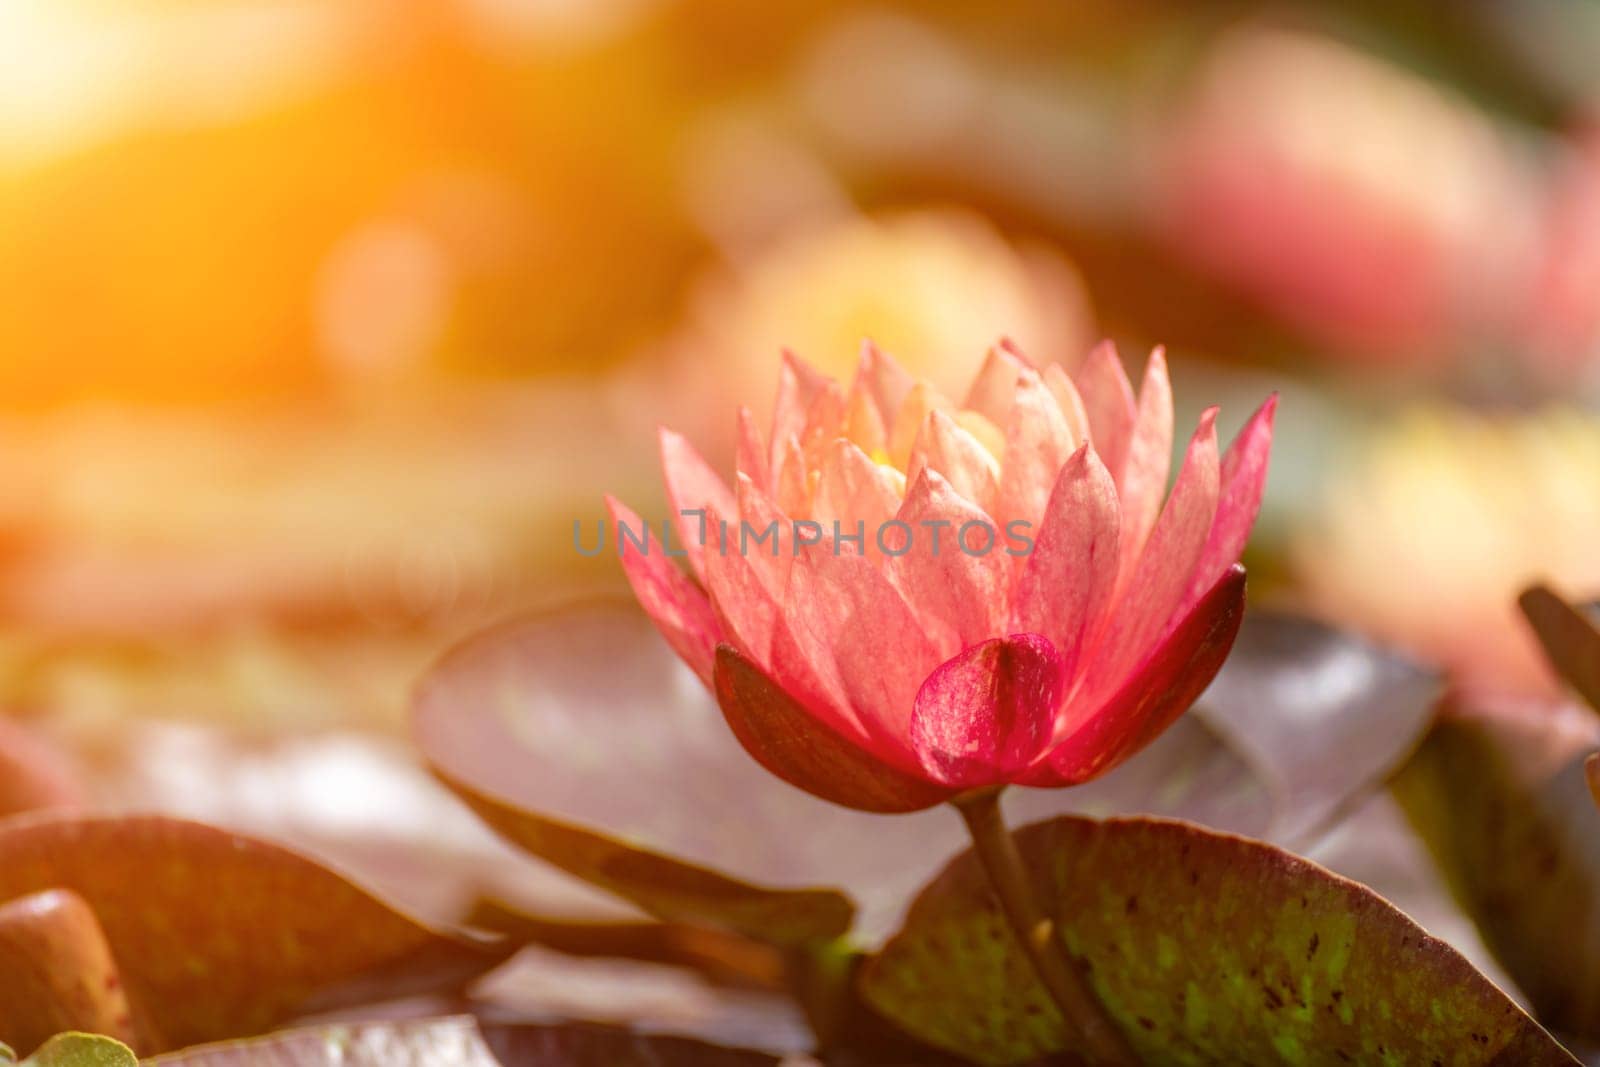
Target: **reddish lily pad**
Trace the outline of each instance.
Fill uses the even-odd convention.
[[[414,735],[434,770],[505,838],[578,877],[626,897],[663,920],[710,923],[782,945],[833,937],[849,926],[850,899],[818,885],[840,885],[860,909],[856,932],[870,942],[888,932],[919,885],[966,842],[959,818],[942,808],[908,815],[871,815],[825,803],[773,777],[744,752],[703,684],[677,660],[640,612],[606,601],[534,617],[482,635],[447,656],[420,686],[414,710]],[[1012,816],[1038,817],[1070,810],[1137,811],[1190,816],[1249,832],[1265,826],[1266,797],[1252,771],[1197,722],[1182,722],[1147,751],[1099,782],[1069,790],[1016,790],[1007,803]]]
[[[1122,819],[1102,822],[1066,817],[1024,827],[1017,841],[1066,945],[1087,964],[1093,990],[1144,1062],[1258,1064],[1437,1063],[1534,1067],[1578,1062],[1452,948],[1436,940],[1369,890],[1269,845],[1164,820]],[[865,999],[908,1032],[985,1064],[1021,1063],[1068,1050],[1061,1023],[1011,936],[977,861],[966,853],[919,896],[902,929],[860,973]]]
[[[1403,763],[1425,735],[1442,686],[1438,677],[1392,652],[1311,619],[1284,613],[1254,612],[1246,617],[1226,665],[1193,711],[1259,771],[1275,797],[1269,839],[1290,848],[1308,842],[1374,790]]]
[[[331,871],[280,847],[200,824],[153,816],[125,817],[38,813],[0,822],[0,901],[60,887],[77,893],[93,912],[118,963],[145,1046],[153,1051],[258,1032],[299,1012],[459,986],[502,960],[503,951],[433,931],[399,913]]]
[[[1589,709],[1577,705],[1456,695],[1446,703],[1430,736],[1395,782],[1394,790],[1462,907],[1476,924],[1488,948],[1527,997],[1541,1019],[1555,1029],[1591,1038],[1600,1037],[1600,876],[1600,825],[1586,781],[1585,760],[1600,744],[1600,722]]]

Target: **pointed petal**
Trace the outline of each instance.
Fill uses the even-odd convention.
[[[953,410],[953,405],[928,383],[917,383],[911,390],[896,413],[891,425],[889,444],[889,455],[891,463],[905,470],[917,437],[929,413],[934,410]]]
[[[738,431],[736,447],[736,473],[749,477],[758,487],[765,491],[770,489],[772,465],[767,445],[750,409],[741,405],[738,412]]]
[[[1125,567],[1136,558],[1158,517],[1169,479],[1173,441],[1173,402],[1170,382],[1163,350],[1158,347],[1151,354],[1140,391],[1137,412],[1121,477],[1117,480],[1122,508],[1122,557]]]
[[[607,496],[606,503],[614,528],[618,533],[620,559],[626,576],[640,604],[677,654],[709,685],[711,681],[714,649],[723,636],[708,598],[668,557],[664,546],[632,510],[615,498]],[[646,550],[641,551],[631,542],[624,542],[619,529],[624,524],[634,531],[643,531]]]
[[[1009,628],[1012,632],[1038,632],[1051,642],[1061,657],[1066,678],[1075,678],[1085,642],[1094,634],[1114,593],[1118,571],[1119,505],[1112,478],[1091,446],[1082,446],[1061,470],[1039,529],[1034,531],[1035,545],[1024,563],[1013,597]]]
[[[906,760],[907,769],[916,766],[906,741],[906,726],[918,688],[940,659],[900,592],[867,556],[826,543],[805,549],[792,566],[784,616],[808,661],[822,665],[830,657],[841,689],[868,736]]]
[[[852,388],[848,398],[843,435],[868,454],[886,454],[888,440],[884,422],[873,400],[863,389],[859,380]]]
[[[775,450],[791,434],[798,438],[803,436],[807,417],[816,396],[830,380],[786,348],[782,356],[777,394],[771,427],[772,446]]]
[[[916,480],[897,516],[913,530],[911,546],[904,554],[888,558],[885,566],[941,657],[951,656],[964,647],[994,635],[1003,621],[1006,587],[1011,561],[1005,554],[1006,542],[992,518],[960,495],[935,471],[927,470]]]
[[[998,426],[1007,426],[1019,379],[1024,372],[1032,372],[1031,366],[1000,344],[989,349],[979,372],[961,406],[965,409],[976,411]]]
[[[1036,372],[1025,370],[1018,379],[1014,402],[1006,428],[996,517],[1003,525],[1019,520],[1038,525],[1060,471],[1074,450],[1070,432],[1059,408]]]
[[[843,436],[846,428],[847,398],[837,382],[829,380],[817,394],[808,412],[804,429],[799,439],[807,471],[815,470],[820,467],[827,452],[834,442]]]
[[[847,534],[859,528],[864,531],[867,551],[874,552],[877,533],[886,520],[894,516],[902,501],[903,479],[899,472],[875,462],[852,442],[837,438],[825,453],[813,502],[813,516],[826,525],[837,521]]]
[[[948,799],[954,791],[886,764],[861,745],[818,721],[755,665],[726,644],[717,650],[714,686],[718,702],[735,737],[752,757],[774,775],[813,795],[853,809],[881,813],[903,813],[925,809]]]
[[[914,485],[924,470],[933,470],[942,476],[954,490],[986,512],[995,508],[999,482],[1000,465],[993,454],[970,433],[961,427],[943,410],[930,411],[911,454],[906,471],[907,483]]]
[[[1070,377],[1059,364],[1049,364],[1043,370],[1042,377],[1063,415],[1071,431],[1075,447],[1090,439],[1089,421],[1082,398]]]
[[[702,544],[702,517],[688,512],[698,512],[712,505],[725,515],[734,513],[735,503],[732,492],[686,439],[671,430],[662,428],[659,433],[661,457],[667,493],[682,546],[687,552],[690,565],[697,578],[704,580],[704,553],[707,546]]]
[[[1136,404],[1128,378],[1112,342],[1103,341],[1093,349],[1075,376],[1075,382],[1084,405],[1095,448],[1119,485],[1136,416]]]
[[[1091,670],[1091,695],[1097,699],[1121,683],[1120,674],[1131,667],[1166,633],[1189,588],[1192,576],[1214,521],[1219,491],[1219,474],[1215,424],[1216,408],[1203,412],[1171,496],[1132,572],[1119,579],[1122,588],[1112,609],[1110,627],[1094,648]]]
[[[1275,394],[1267,399],[1236,436],[1222,460],[1220,475],[1220,493],[1216,517],[1207,542],[1195,571],[1187,602],[1196,602],[1232,564],[1238,562],[1258,514],[1266,483],[1277,398]]]
[[[874,402],[882,423],[886,429],[892,427],[896,413],[915,384],[915,380],[899,364],[895,359],[870,340],[863,340],[857,374],[857,381]]]
[[[1046,787],[1074,785],[1106,773],[1150,743],[1196,701],[1211,682],[1230,651],[1244,613],[1245,571],[1234,565],[1149,654],[1110,698],[1090,714],[1049,755],[1047,761],[1022,783]]]
[[[910,725],[911,741],[929,775],[960,790],[1008,782],[1032,763],[1052,738],[1055,711],[1062,692],[1060,662],[1050,642],[1038,634],[1022,633],[977,644],[937,668],[919,690]]]
[[[786,514],[796,517],[809,517],[811,508],[811,485],[804,454],[798,438],[792,434],[781,441],[774,441],[775,454],[773,488],[778,505]]]
[[[772,571],[781,547],[780,526],[774,526],[769,537],[755,541],[756,535],[765,533],[762,527],[736,517],[729,527],[738,529],[729,535],[731,543],[727,552],[712,551],[705,554],[707,592],[726,639],[736,645],[744,654],[763,666],[770,665],[772,641],[779,606],[763,570]],[[726,517],[713,508],[708,511],[714,527],[718,529]]]

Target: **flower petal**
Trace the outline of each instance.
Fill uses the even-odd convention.
[[[738,532],[730,532],[730,544],[727,551],[710,551],[705,555],[706,588],[727,640],[737,645],[743,653],[764,666],[770,664],[773,634],[778,614],[778,601],[769,584],[783,546],[780,523],[764,540],[754,541],[753,536],[766,533],[764,526],[749,522],[741,516],[736,524]],[[708,512],[714,527],[719,528],[725,517],[713,507]]]
[[[1140,659],[1154,643],[1164,636],[1188,591],[1194,570],[1214,522],[1219,490],[1219,473],[1215,425],[1216,408],[1203,412],[1172,493],[1147,544],[1131,570],[1118,579],[1121,589],[1113,606],[1107,633],[1095,642],[1088,696],[1096,700],[1121,683],[1120,675]]]
[[[1239,560],[1258,514],[1266,483],[1277,398],[1275,394],[1266,400],[1236,436],[1222,460],[1220,472],[1220,493],[1216,516],[1208,540],[1194,574],[1187,602],[1196,602],[1231,565]]]
[[[878,539],[886,521],[894,516],[902,500],[903,477],[899,472],[873,461],[855,443],[837,438],[826,452],[813,498],[813,517],[828,526],[837,525],[844,536],[862,535],[863,552],[876,559],[881,558]]]
[[[1216,675],[1232,647],[1244,612],[1245,574],[1243,567],[1233,566],[1127,677],[1115,693],[1085,718],[1050,753],[1046,762],[1030,775],[1020,780],[1022,784],[1049,787],[1075,785],[1106,773],[1150,743],[1198,699]]]
[[[1008,782],[1032,763],[1052,738],[1055,711],[1062,692],[1061,663],[1051,643],[1041,635],[1022,633],[977,644],[938,667],[919,689],[910,725],[911,743],[929,774],[945,784],[964,789]]]
[[[714,649],[724,637],[707,596],[672,561],[663,545],[633,511],[614,497],[607,496],[606,505],[618,537],[619,556],[626,576],[640,604],[677,654],[709,685],[711,681]],[[643,531],[644,550],[623,539],[621,529],[624,525],[636,532]]]
[[[709,506],[714,506],[725,515],[734,513],[735,498],[723,481],[684,437],[663,427],[659,433],[660,449],[665,482],[674,522],[691,568],[698,579],[704,580],[704,553],[707,547],[701,540],[710,540],[711,535],[702,523],[704,516],[685,512],[702,512]]]
[[[1043,514],[1058,474],[1075,449],[1070,430],[1060,409],[1036,372],[1026,368],[1019,376],[1005,434],[996,517],[1003,525],[1019,520],[1037,525]]]
[[[929,412],[911,454],[906,470],[907,484],[914,485],[924,470],[933,470],[942,476],[956,492],[987,512],[995,508],[1000,474],[1000,464],[991,452],[947,413],[937,409]]]
[[[897,412],[915,384],[914,380],[893,357],[879,349],[871,340],[863,340],[855,385],[872,398],[884,428],[892,428]]]
[[[822,391],[829,379],[790,351],[784,349],[779,375],[779,382],[771,426],[771,445],[776,451],[789,436],[802,437],[809,413],[818,393]],[[775,465],[780,457],[775,452],[771,458]]]
[[[906,468],[917,438],[930,412],[937,410],[953,410],[954,406],[929,384],[920,382],[912,388],[896,413],[891,425],[889,445],[889,456],[891,463],[902,469]]]
[[[1095,448],[1116,481],[1120,484],[1136,414],[1136,406],[1130,383],[1113,344],[1106,340],[1095,347],[1074,377],[1086,413]]]
[[[1117,479],[1122,507],[1122,559],[1125,567],[1137,557],[1159,516],[1169,480],[1173,442],[1173,397],[1163,349],[1157,347],[1151,353],[1139,395],[1137,412],[1122,473]]]
[[[1006,426],[1009,419],[1019,379],[1025,371],[1032,371],[1031,366],[1004,345],[996,345],[988,350],[983,364],[961,406],[965,409],[978,412],[997,426]]]
[[[746,406],[741,405],[738,412],[738,427],[736,447],[736,471],[752,480],[761,490],[770,490],[772,467],[767,445],[750,409]]]
[[[859,744],[843,736],[814,718],[756,666],[727,644],[716,652],[714,689],[723,714],[736,738],[753,758],[774,775],[815,796],[857,810],[882,813],[903,813],[926,809],[952,797],[954,791],[888,765]]]
[[[1085,642],[1093,636],[1115,589],[1118,572],[1119,504],[1112,478],[1091,446],[1081,447],[1062,469],[1014,591],[1009,624],[1011,631],[1034,631],[1049,639],[1062,659],[1066,678],[1075,678]]]
[[[1003,535],[989,515],[963,497],[937,472],[929,469],[917,478],[896,517],[913,531],[909,550],[886,560],[885,567],[942,658],[953,655],[961,649],[993,635],[1004,620],[1006,584],[1010,571]]]
[[[1092,438],[1088,418],[1082,398],[1070,377],[1060,365],[1052,363],[1043,368],[1042,377],[1066,420],[1075,442],[1080,444]]]
[[[917,618],[900,593],[878,567],[865,556],[828,542],[806,548],[792,566],[784,614],[799,647],[813,664],[832,659],[839,685],[867,735],[897,749],[896,755],[912,760],[906,740],[906,727],[917,690],[940,659]]]

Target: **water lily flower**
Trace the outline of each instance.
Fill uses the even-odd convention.
[[[868,343],[849,389],[786,355],[772,424],[764,435],[747,410],[738,419],[737,479],[724,483],[681,436],[663,430],[660,445],[676,529],[663,540],[621,502],[607,498],[624,569],[640,602],[679,655],[712,687],[729,725],[751,755],[779,777],[824,799],[866,811],[903,813],[1000,785],[1070,786],[1104,774],[1149,743],[1199,696],[1230,649],[1243,610],[1244,572],[1237,562],[1258,510],[1267,468],[1275,398],[1265,403],[1220,457],[1213,408],[1201,416],[1169,496],[1173,426],[1172,393],[1162,352],[1153,353],[1137,395],[1110,344],[1097,348],[1072,377],[1055,364],[1038,368],[1005,341],[991,351],[962,402],[954,404]]]

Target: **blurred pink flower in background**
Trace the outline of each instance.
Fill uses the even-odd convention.
[[[1513,316],[1534,268],[1538,171],[1484,113],[1425,79],[1330,38],[1250,25],[1221,38],[1167,135],[1159,222],[1179,251],[1311,334],[1356,356],[1424,363],[1447,356],[1462,339],[1500,334]]]
[[[1276,401],[1265,403],[1220,460],[1212,408],[1202,416],[1168,497],[1173,427],[1172,397],[1163,355],[1153,354],[1137,397],[1110,345],[1101,345],[1072,378],[1056,364],[1037,369],[1005,343],[993,350],[960,405],[867,345],[850,389],[793,358],[785,360],[770,432],[763,436],[748,408],[739,415],[738,479],[730,489],[678,434],[662,432],[667,491],[694,579],[679,569],[653,534],[644,550],[621,539],[641,521],[621,502],[609,501],[623,564],[637,596],[674,648],[716,692],[731,727],[753,756],[775,774],[825,799],[871,811],[915,811],[974,788],[1013,782],[1039,786],[1070,786],[1105,773],[1153,739],[1198,696],[1227,655],[1243,609],[1244,575],[1237,562],[1260,504]]]
[[[1291,548],[1294,574],[1311,607],[1329,617],[1392,642],[1444,668],[1473,689],[1540,697],[1562,691],[1516,607],[1517,594],[1533,580],[1549,580],[1581,597],[1600,591],[1600,552],[1595,551],[1594,532],[1600,524],[1600,419],[1562,408],[1528,416],[1494,416],[1443,406],[1414,410],[1371,434],[1356,457],[1338,469],[1324,490],[1321,507],[1304,516]]]
[[[1524,326],[1523,346],[1528,350],[1532,368],[1544,378],[1560,382],[1586,379],[1594,385],[1596,360],[1600,353],[1600,120],[1574,136],[1554,167],[1544,220],[1542,254]]]

